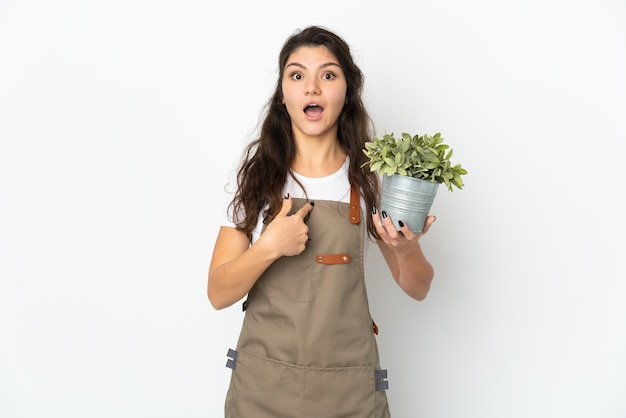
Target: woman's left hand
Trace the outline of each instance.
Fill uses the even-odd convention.
[[[415,233],[405,224],[400,219],[398,222],[401,226],[399,232],[395,227],[390,216],[385,213],[376,211],[372,216],[376,229],[380,236],[383,242],[397,253],[403,253],[412,249],[419,244],[420,237],[427,233],[436,218],[434,215],[428,215],[421,233]]]

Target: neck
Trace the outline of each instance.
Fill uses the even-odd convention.
[[[344,164],[346,158],[346,154],[341,148],[337,140],[330,141],[307,141],[305,140],[296,142],[296,155],[292,165],[292,170],[304,176],[313,178],[320,177],[324,177],[334,173]]]

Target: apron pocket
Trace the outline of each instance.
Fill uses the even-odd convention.
[[[374,367],[340,367],[338,368],[308,368],[306,375],[306,393],[303,403],[303,417],[336,417],[375,418],[377,395],[375,390],[374,373]]]
[[[290,257],[282,257],[274,262],[264,273],[258,282],[260,286],[268,296],[278,299],[297,302],[310,302],[311,298],[312,268],[313,270],[313,255],[310,255],[307,249],[301,255]]]
[[[226,400],[225,410],[227,418],[282,418],[301,417],[302,396],[305,388],[305,372],[303,368],[296,367],[253,354],[241,349],[238,352],[236,369],[232,372],[231,381]]]
[[[338,417],[369,418],[389,416],[384,391],[375,391],[375,367],[344,367],[322,368],[296,366],[274,360],[239,349],[236,367],[233,371],[225,405],[226,418],[289,418],[293,417],[304,418],[331,418]]]

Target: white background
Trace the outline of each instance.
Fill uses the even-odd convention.
[[[437,273],[428,299],[413,302],[396,287],[376,250],[368,263],[371,310],[378,324],[382,363],[390,372],[388,396],[394,418],[584,418],[623,418],[626,414],[626,353],[624,157],[626,102],[626,4],[621,0],[434,1],[361,0],[329,2],[246,1],[71,1],[1,0],[0,5],[0,416],[4,418],[45,417],[220,417],[230,374],[225,354],[236,342],[242,317],[239,305],[214,312],[205,295],[206,274],[222,208],[222,183],[256,128],[259,113],[274,87],[278,52],[284,40],[297,28],[317,23],[333,29],[349,42],[366,77],[365,101],[380,132],[442,133],[467,171],[464,190],[440,191],[432,211],[439,218],[422,244]]]

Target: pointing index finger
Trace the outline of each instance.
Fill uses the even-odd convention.
[[[308,219],[310,211],[312,210],[314,206],[314,202],[311,201],[301,207],[295,214],[300,216],[304,219],[305,223]]]

